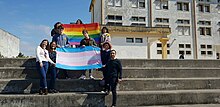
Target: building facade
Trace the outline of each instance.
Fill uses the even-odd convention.
[[[169,40],[167,45],[167,49],[168,59],[179,59],[180,54],[184,54],[185,59],[215,59],[219,58],[220,48],[220,0],[92,0],[90,5],[91,19],[92,22],[98,22],[103,25],[122,26],[128,26],[161,27],[165,28],[169,27],[171,29],[171,33],[172,34],[168,35]],[[112,42],[113,46],[116,50],[120,50],[119,57],[122,58],[161,59],[162,50],[162,46],[161,42],[157,39],[151,37],[138,35],[122,34],[119,35],[115,34],[112,37]],[[149,47],[150,49],[145,48]]]
[[[5,58],[12,58],[18,56],[19,52],[19,48],[20,42],[19,38],[13,35],[8,32],[3,30],[4,29],[0,29],[0,54]]]

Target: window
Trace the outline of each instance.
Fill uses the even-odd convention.
[[[190,20],[180,19],[178,19],[177,22],[179,24],[190,24]]]
[[[120,26],[122,26],[122,21],[121,23],[122,19],[122,16],[114,15],[108,15],[107,17],[108,21],[107,25]]]
[[[122,20],[122,16],[109,15],[107,17],[108,20]]]
[[[133,5],[130,5],[134,8],[138,8],[137,7],[141,8],[145,8],[145,0],[131,0],[131,4]]]
[[[168,0],[157,0],[155,1],[156,9],[161,10],[168,10]]]
[[[135,43],[143,43],[143,38],[135,38]]]
[[[212,49],[212,45],[207,45],[207,49]]]
[[[200,45],[201,48],[206,48],[206,45]]]
[[[200,35],[209,36],[211,36],[211,28],[209,27],[201,27],[199,28],[200,32]]]
[[[201,51],[201,55],[206,55],[206,51]]]
[[[122,5],[122,0],[115,0],[115,6],[117,7],[121,7]]]
[[[131,16],[131,21],[144,22],[145,22],[145,17],[137,17],[133,16],[132,18]]]
[[[186,49],[187,48],[191,48],[191,45],[189,44],[185,44]]]
[[[121,7],[122,5],[122,0],[108,0],[108,6],[110,6]]]
[[[184,48],[184,44],[179,44],[179,48]]]
[[[184,51],[179,51],[179,54],[184,54]]]
[[[213,52],[212,45],[201,44],[200,46],[201,54],[202,55],[210,55],[208,56],[213,55]]]
[[[134,38],[126,38],[126,43],[134,43]]]
[[[108,0],[108,6],[114,6],[114,0]]]
[[[108,20],[115,20],[115,16],[111,15],[109,15],[107,16]]]
[[[131,16],[131,22],[132,20],[131,26],[146,26],[145,19],[145,17],[137,17],[133,16],[132,18]]]
[[[182,11],[189,11],[189,3],[178,2],[177,5],[177,10]]]
[[[169,27],[169,19],[167,18],[156,18],[155,21],[156,24],[155,27]]]
[[[139,0],[139,7],[141,8],[145,8],[145,0]]]
[[[211,25],[211,21],[199,21],[198,24],[201,25]]]
[[[186,55],[191,55],[191,51],[186,51]]]
[[[182,54],[191,55],[191,44],[179,44],[179,54]]]
[[[108,22],[107,25],[118,26],[122,26],[122,23],[120,22]]]
[[[134,8],[138,7],[138,0],[133,0],[131,1],[132,3],[132,7],[134,7]]]
[[[133,17],[132,16],[131,21],[138,21],[138,17]]]
[[[122,20],[122,16],[116,16],[115,20]]]
[[[211,51],[207,51],[208,56],[209,55],[212,55],[214,53]]]
[[[190,34],[190,27],[188,26],[178,26],[177,31],[178,29],[178,35],[181,36],[186,35],[184,36],[189,36]]]
[[[167,18],[156,18],[156,22],[159,23],[169,23],[169,19]]]
[[[126,43],[143,43],[143,38],[126,38]],[[135,40],[135,41],[134,42],[134,40]]]
[[[162,44],[161,43],[157,43],[157,47],[162,47]]]
[[[157,50],[157,54],[162,54],[162,50]]]
[[[208,4],[199,4],[198,6],[199,12],[204,12],[202,13],[206,12],[210,12],[210,5]]]

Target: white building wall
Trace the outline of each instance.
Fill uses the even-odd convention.
[[[198,7],[196,7],[196,15],[197,29],[198,45],[198,58],[201,59],[216,59],[216,52],[215,45],[220,44],[219,37],[220,36],[218,30],[219,30],[218,23],[219,21],[220,23],[220,13],[218,13],[218,9],[217,9],[219,5],[217,2],[217,0],[210,0],[210,2],[200,2],[198,1],[196,2],[198,6],[199,3],[204,4],[210,5],[210,12],[204,12],[204,13],[199,11]],[[200,35],[200,32],[199,27],[210,27],[211,29],[211,36],[206,36]],[[201,21],[211,21],[211,25],[199,25],[198,22]],[[201,52],[201,51],[205,51],[205,50],[213,51],[213,53],[212,55],[208,55],[206,52],[206,55],[202,55]],[[205,49],[201,48],[202,43],[203,44],[208,45],[212,45],[212,49]]]
[[[166,18],[170,19],[168,24],[171,29],[171,34],[167,36],[170,38],[168,42],[171,46],[167,49],[170,50],[170,54],[168,54],[168,59],[178,59],[179,55],[179,51],[185,50],[184,51],[184,52],[189,51],[191,51],[191,54],[185,54],[185,59],[194,59],[197,55],[198,59],[216,59],[216,50],[215,45],[220,45],[220,30],[219,32],[220,24],[219,26],[220,20],[219,21],[220,13],[220,3],[217,3],[217,0],[209,0],[212,2],[209,2],[210,6],[210,13],[200,13],[198,10],[198,0],[195,0],[195,2],[196,32],[193,26],[194,22],[193,7],[193,0],[168,0],[168,9],[156,9],[157,4],[159,0],[151,0],[152,10],[152,22],[153,28],[157,24],[158,24],[155,19],[158,18]],[[150,18],[149,9],[149,0],[145,0],[145,8],[132,8],[132,0],[122,0],[122,6],[118,7],[114,6],[109,6],[107,5],[109,0],[104,0],[104,11],[103,9],[104,17],[104,24],[107,24],[108,22],[112,22],[112,20],[111,21],[107,19],[108,14],[109,15],[118,15],[122,16],[122,21],[113,21],[114,22],[122,22],[122,25],[126,26],[130,26],[132,22],[131,19],[132,16],[146,17],[146,26],[148,27],[149,22]],[[212,36],[208,37],[201,36],[199,30],[200,25],[197,24],[198,20],[204,20],[211,21],[211,30]],[[178,26],[183,26],[179,24],[177,22],[178,19],[190,20],[190,24],[184,26],[189,26],[190,28],[190,32],[189,36],[185,35],[180,36],[178,32]],[[162,54],[157,54],[157,50],[161,49],[157,47],[157,43],[161,43],[157,40],[152,43],[150,43],[150,58],[153,59],[161,59]],[[123,42],[118,40],[127,40],[126,39],[126,37],[121,36],[120,39],[114,39],[112,40],[113,44],[116,48],[121,50],[122,49],[130,52],[130,48],[133,47],[129,44],[125,44],[115,45],[118,41],[119,43]],[[212,45],[212,47],[213,55],[201,55],[201,50],[203,50],[200,46],[201,44]],[[189,11],[181,11],[177,10],[177,2],[189,3]],[[180,49],[179,44],[190,44],[191,48],[181,48]],[[120,57],[127,57],[127,54],[124,50],[123,54],[119,54]],[[145,58],[146,54],[141,56]],[[146,48],[148,43],[147,42],[145,46]],[[193,47],[196,46],[197,50]],[[135,38],[138,35],[134,35]],[[197,42],[194,42],[196,38]],[[160,0],[163,1],[167,1],[165,0]],[[115,36],[117,35],[113,35],[111,36]],[[124,48],[124,47],[128,47],[128,48]],[[119,45],[124,45],[122,46]],[[196,54],[195,56],[193,55]]]
[[[175,0],[169,0],[168,5],[168,10],[164,9],[157,9],[156,6],[158,3],[158,1],[154,0],[152,0],[152,12],[153,26],[155,26],[158,24],[159,24],[163,25],[163,23],[158,23],[156,22],[156,18],[165,18],[169,19],[169,23],[164,25],[169,25],[169,26],[171,29],[171,33],[172,34],[168,35],[169,39],[168,43],[170,44],[170,47],[167,49],[170,50],[170,54],[168,54],[168,59],[178,59],[179,55],[179,50],[186,50],[184,49],[179,49],[179,44],[191,44],[191,47],[193,47],[192,40],[193,37],[192,32],[191,19],[192,21],[191,15],[191,0],[178,0],[178,2],[188,2],[189,4],[189,9],[190,11],[178,11],[177,8],[177,1]],[[179,19],[190,20],[190,25],[188,25],[186,26],[190,26],[190,35],[188,36],[179,36],[178,33],[178,25],[177,20]],[[158,49],[156,43],[159,43],[159,41],[157,41],[152,45],[151,50],[154,50],[154,53],[150,54],[153,55],[150,57],[157,59],[162,59],[161,54],[158,55],[156,52]],[[190,51],[191,49],[191,55],[185,55],[185,59],[193,59],[193,50],[192,48],[190,49],[186,49]]]
[[[0,30],[0,51],[1,55],[3,55],[5,57],[9,58],[18,56],[19,52],[19,48],[20,42],[19,38],[18,38],[11,34],[1,29]]]
[[[101,6],[102,8],[101,4],[101,0],[94,0],[96,1],[94,7],[94,22],[102,23],[101,22]]]
[[[115,49],[117,52],[117,57],[121,59],[147,59],[147,38],[142,36],[143,37],[139,36],[138,37],[138,38],[143,38],[143,43],[126,43],[126,37],[132,38],[133,36],[134,38],[134,36],[130,35],[116,35],[112,36],[112,43],[111,41],[113,49]],[[138,36],[135,36],[136,38]]]
[[[147,7],[143,8],[132,8],[132,5],[131,0],[122,0],[122,6],[120,7],[113,6],[109,6],[107,5],[108,1],[109,0],[105,0],[104,7],[105,7],[104,14],[105,19],[104,23],[107,24],[107,22],[110,22],[107,17],[109,15],[118,15],[122,16],[122,21],[110,21],[113,22],[123,22],[121,23],[125,26],[130,26],[132,22],[131,21],[131,17],[134,16],[140,17],[144,17],[146,18],[145,21],[146,26],[148,23],[148,19],[147,15],[148,13],[147,2],[145,2],[145,6]],[[141,23],[140,21],[139,23]]]

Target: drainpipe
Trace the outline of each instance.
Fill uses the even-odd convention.
[[[192,7],[191,5],[192,11],[192,17],[191,15],[192,19],[192,29],[193,41],[194,45],[193,43],[194,49],[194,59],[198,59],[198,55],[197,42],[198,42],[197,39],[197,31],[196,16],[196,2],[195,1],[197,0],[192,0]]]

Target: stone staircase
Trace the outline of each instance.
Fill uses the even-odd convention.
[[[154,107],[220,107],[220,60],[140,60],[122,59],[123,69],[123,82],[118,85],[118,98],[117,103],[118,107],[142,107],[147,106]],[[39,86],[38,74],[35,67],[35,59],[0,59],[0,107],[72,107],[102,107],[111,105],[111,101],[112,97],[111,94],[107,96],[100,92],[101,88],[99,85],[99,79],[94,80],[62,79],[57,80],[57,89],[61,92],[56,94],[50,94],[46,96],[38,95],[37,93]],[[93,74],[95,78],[102,78],[102,74],[98,71],[94,71]],[[73,71],[69,71],[69,75],[74,75]]]

